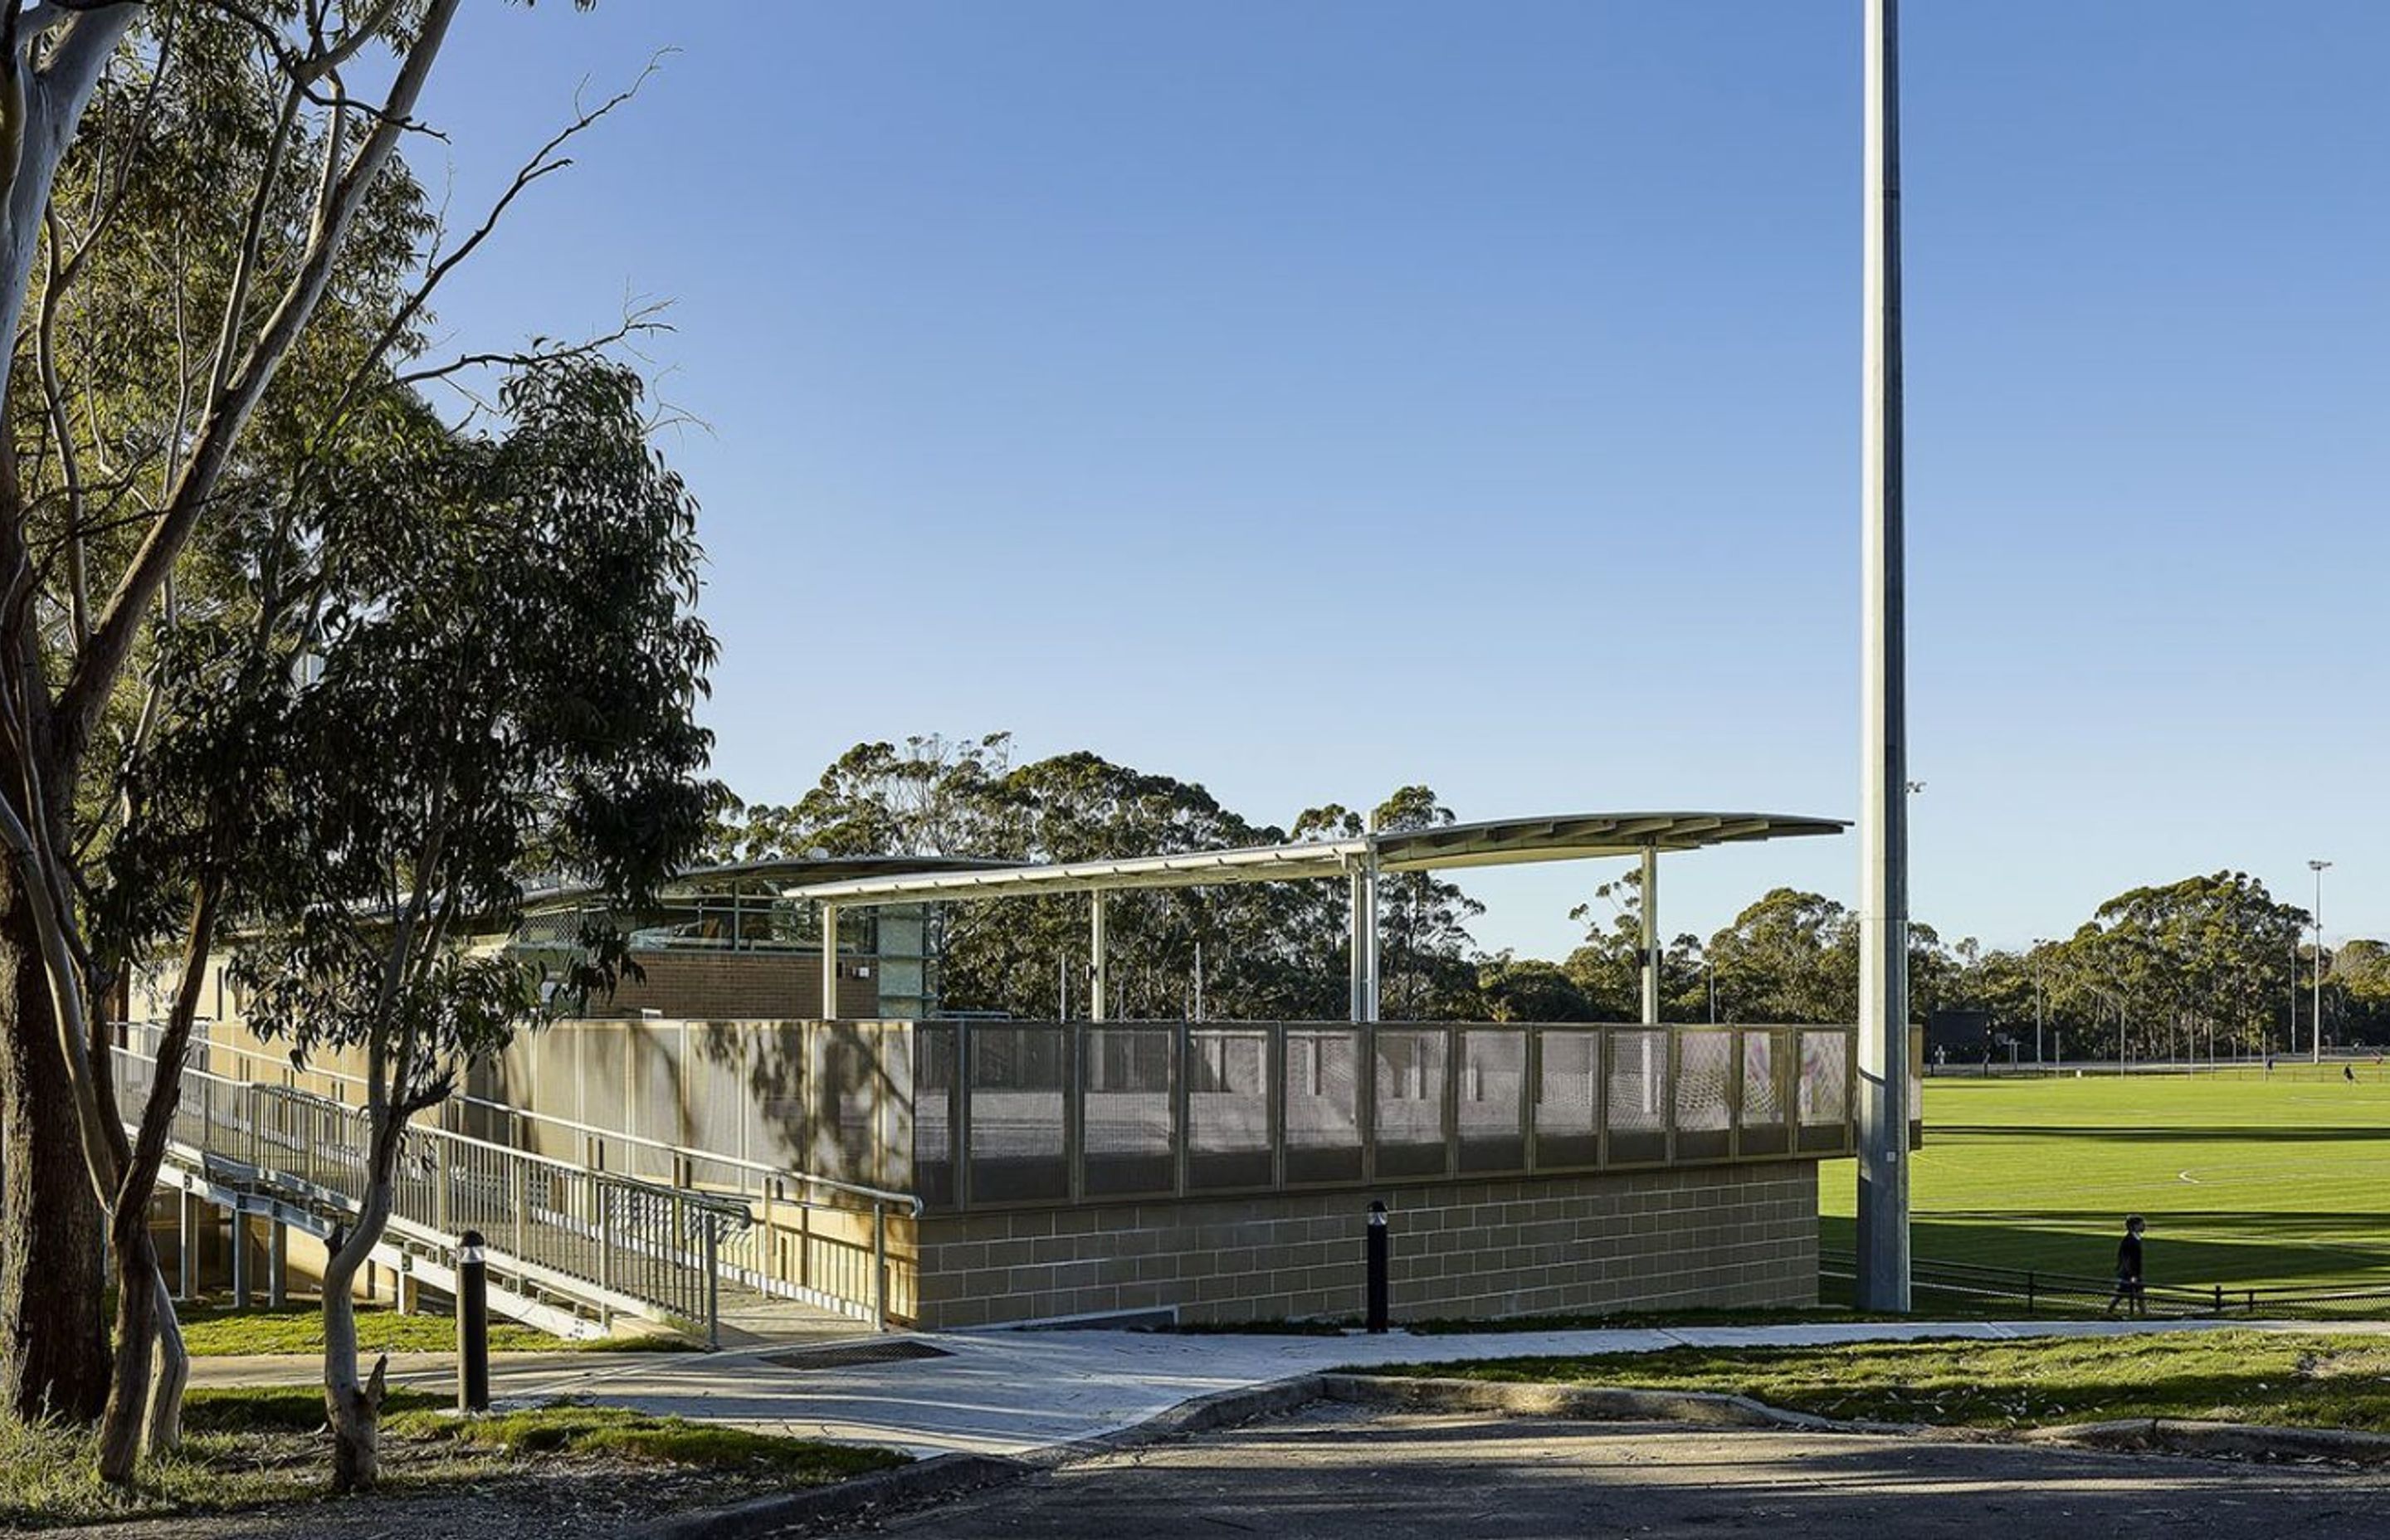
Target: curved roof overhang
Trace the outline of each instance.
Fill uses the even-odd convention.
[[[1650,812],[1577,815],[1484,821],[1282,845],[1061,864],[989,866],[816,879],[782,887],[782,896],[844,905],[968,901],[1051,893],[1333,878],[1360,870],[1413,871],[1685,852],[1716,845],[1844,833],[1846,820],[1766,813]]]

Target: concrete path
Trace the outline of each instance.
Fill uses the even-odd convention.
[[[897,1447],[919,1453],[968,1452],[1017,1457],[1119,1431],[1201,1395],[1343,1366],[1530,1355],[1651,1352],[1677,1346],[1806,1346],[1937,1337],[1996,1340],[2214,1328],[2204,1322],[1844,1323],[1543,1332],[1322,1337],[1057,1330],[883,1337],[826,1349],[768,1349],[720,1354],[551,1354],[502,1355],[493,1362],[493,1393],[501,1402],[576,1394],[644,1410],[791,1434]],[[311,1383],[321,1372],[315,1359],[199,1359],[194,1384]],[[441,1355],[410,1354],[392,1366],[394,1381],[443,1391],[453,1387],[453,1366]],[[2345,1330],[2303,1324],[2267,1329]]]

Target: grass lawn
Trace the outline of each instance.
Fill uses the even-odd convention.
[[[1683,1349],[1642,1354],[1511,1358],[1363,1369],[1363,1373],[1532,1383],[1582,1382],[1605,1386],[1741,1393],[1780,1407],[1840,1418],[2011,1429],[2134,1418],[2165,1417],[2390,1432],[2390,1338],[2204,1331],[2132,1337],[2001,1342],[1955,1341],[1851,1344],[1824,1349]]]
[[[311,1302],[275,1309],[260,1307],[240,1314],[223,1304],[202,1303],[177,1307],[188,1352],[195,1357],[248,1354],[321,1354],[323,1346],[320,1306]],[[382,1353],[456,1351],[456,1328],[453,1314],[443,1312],[401,1315],[389,1306],[360,1306],[356,1312],[360,1350],[369,1366],[371,1355]],[[569,1341],[531,1327],[494,1320],[489,1327],[492,1352],[515,1352],[675,1350],[687,1344],[663,1335],[613,1337]]]
[[[496,1492],[510,1481],[558,1480],[645,1484],[661,1505],[724,1504],[765,1492],[828,1483],[907,1462],[903,1454],[714,1427],[615,1408],[563,1404],[470,1419],[443,1414],[446,1398],[402,1388],[392,1391],[384,1405],[382,1495],[394,1499],[447,1492]],[[193,1391],[186,1400],[186,1446],[175,1458],[146,1466],[140,1489],[128,1496],[108,1490],[93,1475],[89,1434],[0,1420],[0,1529],[243,1509],[317,1501],[324,1494],[329,1469],[321,1391],[313,1387]],[[366,1517],[349,1513],[337,1527],[374,1531]]]
[[[2107,1277],[2124,1214],[2135,1211],[2148,1217],[2147,1263],[2152,1283],[2390,1287],[2390,1078],[2369,1062],[2345,1084],[2336,1065],[2285,1065],[2268,1078],[2261,1071],[2016,1080],[1934,1077],[1926,1081],[1926,1144],[1911,1167],[1914,1253],[1921,1259]],[[1849,1161],[1820,1170],[1821,1242],[1830,1249],[1852,1249],[1855,1178]]]

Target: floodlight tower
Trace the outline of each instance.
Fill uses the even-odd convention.
[[[2315,875],[2316,899],[2313,916],[2315,938],[2313,977],[2313,1012],[2311,1030],[2313,1062],[2321,1063],[2321,1037],[2323,1021],[2321,988],[2325,963],[2321,905],[2322,873],[2334,864],[2327,860],[2310,859],[2307,864]]]
[[[1910,1120],[1908,961],[1908,829],[1905,712],[1905,635],[1897,45],[1897,0],[1865,0],[1863,520],[1862,764],[1858,1156],[1857,1303],[1863,1309],[1906,1313],[1911,1303],[1907,1146]]]

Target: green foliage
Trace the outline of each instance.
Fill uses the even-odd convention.
[[[1587,992],[1569,972],[1554,963],[1535,959],[1516,959],[1507,951],[1478,965],[1476,990],[1489,1020],[1505,1022],[1583,1021],[1600,1019]]]
[[[1407,1378],[1458,1378],[1503,1383],[1578,1383],[1748,1395],[1774,1406],[1837,1418],[2013,1430],[2111,1419],[2163,1418],[2390,1432],[2390,1347],[2378,1338],[2203,1330],[2191,1333],[1989,1342],[1968,1341],[1852,1343],[1825,1348],[1686,1348],[1644,1354],[1515,1357],[1460,1364],[1421,1364],[1360,1370]]]
[[[646,443],[636,378],[610,365],[585,364],[520,374],[504,395],[511,429],[494,440],[421,431],[334,487],[315,533],[320,594],[308,632],[313,679],[294,689],[276,765],[251,794],[289,803],[273,883],[246,887],[252,938],[238,960],[252,1028],[305,1053],[379,1040],[395,1051],[393,1101],[437,1099],[451,1064],[498,1046],[518,1024],[612,984],[623,938],[592,931],[557,979],[509,955],[464,953],[456,939],[466,921],[504,929],[517,913],[526,871],[570,871],[636,909],[701,839],[714,793],[700,777],[710,738],[691,718],[715,645],[691,611],[700,558],[687,494]]]

